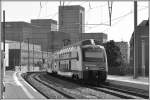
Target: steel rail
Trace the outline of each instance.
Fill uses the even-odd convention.
[[[119,86],[118,88],[113,86],[113,85],[110,86],[111,83],[105,82],[101,84],[98,84],[98,87],[95,87],[95,83],[93,86],[93,84],[89,84],[82,82],[80,82],[76,80],[69,79],[55,75],[56,76],[52,75],[53,77],[57,77],[57,78],[65,80],[71,82],[75,83],[81,86],[89,88],[100,91],[113,95],[123,98],[128,99],[134,99],[133,96],[135,96],[140,97],[144,99],[148,99],[149,97],[149,95],[146,95],[142,93],[140,93],[133,91],[135,89],[131,90],[127,90],[121,89]],[[127,95],[122,95],[120,94],[107,91],[103,89],[104,90],[100,89],[100,87],[106,88],[107,89],[114,90],[114,92],[116,91],[117,92],[126,93]],[[126,96],[129,95],[132,95],[130,96]],[[99,90],[98,88],[99,86]]]
[[[74,99],[76,98],[72,95],[64,92],[55,87],[53,87],[47,82],[43,81],[38,77],[42,74],[40,73],[32,73],[32,74],[28,76],[28,77],[32,78],[40,83],[41,83],[45,86],[52,89],[58,93],[69,99]],[[43,93],[38,89],[34,86],[32,85],[34,84],[30,84],[34,87],[41,93],[45,96],[46,96],[46,98],[50,99],[48,95],[47,97],[47,95]],[[29,80],[28,82],[30,83]]]
[[[130,94],[136,96],[141,97],[145,99],[148,99],[149,97],[149,95],[144,95],[146,94],[136,92],[132,90],[125,90],[118,87],[120,86],[117,87],[113,86],[109,86],[109,84],[100,84],[100,88],[101,87],[113,90],[125,93]]]

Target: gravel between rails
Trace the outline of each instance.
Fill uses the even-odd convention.
[[[33,86],[39,90],[37,91],[41,91],[42,93],[43,94],[47,96],[47,98],[54,99],[67,99],[65,98],[74,99],[107,99],[131,99],[135,98],[141,99],[143,98],[138,97],[128,94],[113,90],[105,88],[106,87],[101,87],[91,86],[84,84],[79,83],[81,82],[76,82],[71,80],[67,78],[56,76],[58,75],[54,75],[43,73],[34,73],[35,74],[36,74],[35,76],[31,74],[34,74],[32,73],[29,73],[27,76],[29,77],[30,76],[30,78],[28,78],[28,82],[29,81],[31,85],[35,85]],[[29,75],[32,75],[32,77],[31,76]],[[38,74],[40,75],[36,75]]]
[[[139,89],[129,87],[125,86],[125,87],[120,85],[110,84],[112,83],[108,83],[104,84],[100,84],[100,87],[102,87],[117,91],[129,94],[140,98],[148,99],[149,97],[149,91],[147,91]]]
[[[90,88],[92,88],[86,87],[81,85],[81,84],[76,84],[76,83],[74,83],[71,81],[72,82],[69,81],[64,79],[63,81],[62,77],[58,78],[50,75],[49,76],[45,74],[45,75],[42,76],[45,77],[47,80],[52,80],[53,83],[55,79],[56,82],[55,84],[56,84],[56,86],[59,86],[60,85],[60,87],[66,88],[65,89],[71,88],[71,89],[65,92],[70,92],[70,91],[74,91],[74,93],[78,94],[77,93],[80,93],[80,95],[85,96],[86,98],[92,99],[92,98],[96,99],[97,98],[97,99],[104,99],[107,98],[107,99],[117,99],[121,97],[116,97],[117,96],[111,95],[111,94],[107,94],[104,91],[98,91]],[[57,84],[56,83],[59,83],[59,85]],[[66,85],[66,84],[68,84]],[[68,85],[70,85],[68,86]],[[72,88],[71,87],[72,87]],[[92,98],[91,97],[92,97]]]
[[[85,87],[90,88],[87,90],[92,89],[93,89],[99,92],[101,91],[106,93],[112,95],[122,98],[129,99],[135,99],[133,98],[140,99],[146,99],[150,97],[145,94],[149,94],[150,93],[146,91],[133,88],[129,87],[131,88],[127,87],[126,89],[126,86],[117,86],[110,84],[107,82],[101,83],[103,84],[98,85],[100,87],[95,87],[95,84],[94,87],[90,86],[86,84],[83,85],[79,82],[78,81],[76,82],[72,80],[68,79],[58,76],[57,78],[65,80],[71,82],[78,84],[83,87]],[[105,83],[105,88],[104,86]],[[103,88],[102,86],[103,85]]]

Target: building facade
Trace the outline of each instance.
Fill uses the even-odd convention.
[[[137,52],[135,52],[138,56],[137,60],[138,58],[137,66],[138,64],[137,70],[138,68],[138,75],[146,74],[144,75],[148,76],[149,74],[149,22],[148,20],[144,20],[144,21],[140,23],[135,31],[136,34],[135,35],[137,38],[138,39],[134,40],[134,31],[133,33],[130,40],[130,64],[133,68],[134,67],[134,41],[136,41],[136,46],[135,46],[136,48],[135,49],[137,49]]]
[[[49,52],[53,51],[58,47],[59,49],[63,46],[64,40],[70,40],[70,39],[69,35],[63,32],[57,31],[57,22],[55,20],[49,19],[33,19],[32,18],[31,23],[23,22],[6,22],[5,25],[6,26],[5,33],[5,40],[9,40],[9,42],[12,42],[16,41],[15,45],[17,45],[18,49],[22,47],[28,46],[26,45],[22,46],[22,43],[27,43],[35,45],[41,45],[41,50],[46,52],[50,51]],[[3,40],[3,33],[2,35],[2,42]],[[55,46],[57,44],[60,46]],[[12,44],[12,46],[14,46],[13,43]],[[56,44],[51,44],[54,43]],[[32,47],[31,48],[32,50]]]
[[[64,45],[64,41],[66,40],[70,40],[70,38],[69,34],[63,32],[57,31],[43,32],[42,33],[37,30],[39,30],[37,27],[36,31],[35,29],[33,34],[32,32],[32,37],[33,37],[30,41],[32,42],[30,43],[37,44],[41,44],[41,47],[42,51],[50,52],[54,52],[56,50],[61,49]]]
[[[53,31],[57,31],[57,21],[52,19],[32,19],[31,22],[32,25],[35,26],[41,26],[39,27],[42,32],[48,32]]]
[[[32,29],[32,25],[30,23],[24,22],[5,22],[5,39],[7,40],[16,41],[20,41],[21,42],[25,40],[31,36]],[[3,42],[3,33],[1,37],[2,39]],[[3,27],[3,22],[2,25]]]
[[[120,41],[122,42],[115,42],[115,43],[120,49],[121,55],[124,62],[124,63],[128,64],[129,62],[129,47],[128,42]]]
[[[53,52],[62,48],[65,44],[66,39],[67,40],[70,40],[70,38],[69,34],[63,32],[57,31],[51,31],[48,35],[48,39],[49,37],[48,42],[49,51]]]
[[[38,61],[42,61],[42,55],[43,57],[43,58],[47,58],[47,57],[44,52],[41,51],[41,46],[39,45],[35,45],[34,43],[34,45],[30,43],[29,44],[27,43],[22,42],[20,46],[20,42],[14,41],[6,40],[6,47],[9,47],[5,49],[6,53],[5,51],[6,60],[5,60],[7,69],[14,69],[16,65],[17,66],[28,66],[28,62],[29,60],[29,64],[33,66],[33,64],[37,64]],[[3,43],[2,44],[3,46]]]
[[[41,45],[41,49],[44,51],[51,51],[50,49],[48,41],[49,41],[49,38],[48,38],[52,30],[53,31],[57,31],[57,22],[56,20],[48,19],[32,19],[31,22],[32,27],[33,25],[32,30],[32,35],[30,41],[30,43],[37,44]]]
[[[85,21],[85,9],[82,7],[78,5],[74,5],[72,6],[59,6],[59,31],[70,34],[70,39],[72,44],[73,43],[77,42],[81,40],[81,34],[84,33],[85,29],[84,27]]]
[[[89,39],[94,39],[100,41],[102,43],[106,42],[107,40],[107,34],[103,33],[82,33],[82,38],[81,36],[82,40]]]

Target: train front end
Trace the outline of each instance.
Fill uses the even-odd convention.
[[[85,45],[87,46],[83,46],[82,49],[83,66],[83,79],[86,80],[90,81],[94,82],[92,81],[104,82],[106,80],[108,71],[107,62],[107,58],[105,50],[103,46],[97,45]]]

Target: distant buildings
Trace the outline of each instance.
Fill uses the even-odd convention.
[[[107,35],[103,33],[84,33],[85,29],[84,30],[85,18],[85,9],[82,7],[78,5],[75,5],[71,6],[59,6],[59,32],[57,29],[57,25],[58,25],[56,20],[48,19],[33,19],[32,18],[31,23],[23,22],[7,22],[5,23],[6,27],[6,32],[5,39],[7,40],[21,42],[19,43],[23,42],[27,43],[28,42],[31,44],[41,45],[41,50],[44,51],[52,52],[58,49],[60,49],[64,46],[69,44],[77,42],[84,39],[94,39],[98,40],[102,42],[106,42],[107,38]],[[3,38],[3,33],[2,36]]]
[[[115,43],[120,49],[121,55],[124,62],[124,63],[128,64],[129,62],[129,47],[128,42],[124,42],[123,41],[119,42],[115,42]]]
[[[28,43],[30,44],[22,42],[21,45],[21,50],[20,47],[20,42],[13,41],[7,40],[6,39],[6,45],[5,50],[6,54],[5,57],[6,64],[4,65],[6,65],[6,69],[14,69],[16,65],[17,66],[28,66],[28,62],[29,60],[29,64],[33,66],[33,64],[37,64],[37,62],[42,61],[42,57],[43,59],[47,57],[47,53],[43,52],[41,52],[41,47],[42,46],[38,45],[33,44],[35,45]],[[3,43],[1,43],[2,48],[3,50]],[[33,60],[34,58],[34,62]]]
[[[54,52],[56,50],[60,49],[64,46],[64,42],[65,40],[69,40],[69,38],[70,38],[68,34],[63,32],[57,31],[52,31],[41,34],[42,33],[38,33],[38,29],[37,32],[36,32],[32,34],[32,37],[37,38],[30,41],[35,44],[41,44],[42,48],[42,51]]]
[[[137,38],[137,40],[135,40],[136,41],[136,45],[135,46],[138,52],[135,53],[138,54],[138,74],[141,75],[143,74],[143,71],[148,77],[149,73],[149,22],[148,20],[144,20],[144,21],[140,23],[135,31],[136,31],[136,34],[135,34]],[[133,68],[134,67],[134,33],[134,31],[130,40],[130,64]]]
[[[35,26],[39,26],[40,29],[39,30],[43,32],[57,31],[57,21],[56,20],[48,19],[33,19],[32,18],[31,23],[34,27],[35,24]]]
[[[5,40],[15,41],[19,43],[23,42],[27,43],[29,40],[29,44],[30,43],[38,45],[41,45],[41,50],[44,51],[49,51],[49,52],[53,51],[57,49],[62,49],[60,48],[64,45],[64,41],[67,40],[69,40],[70,36],[67,34],[63,32],[57,31],[57,21],[50,19],[33,19],[32,18],[31,23],[23,22],[6,22],[5,25],[6,26],[5,31]],[[2,42],[3,40],[3,33],[2,35]],[[55,44],[52,44],[53,43]]]
[[[49,42],[48,42],[49,40],[48,35],[50,35],[50,32],[53,31],[57,31],[57,21],[50,19],[32,19],[31,22],[32,27],[33,25],[32,30],[32,32],[30,41],[31,43],[40,44],[42,46],[42,50],[45,51],[49,51],[50,48],[48,46]]]
[[[58,50],[62,48],[65,44],[64,45],[65,41],[70,40],[70,38],[69,34],[63,32],[57,31],[51,31],[48,35],[48,45],[50,53],[51,52],[55,52],[53,51]]]
[[[71,43],[74,43],[80,40],[81,40],[81,33],[84,33],[85,29],[84,30],[85,18],[85,9],[82,7],[78,5],[74,5],[70,6],[59,6],[59,31],[64,32],[70,34],[70,37]]]
[[[23,41],[30,37],[32,32],[32,25],[30,23],[24,22],[6,22],[5,25],[5,38],[6,40],[19,41]],[[1,36],[2,42],[3,40],[3,33]],[[3,23],[2,21],[2,25],[3,27]]]
[[[107,40],[107,34],[103,33],[82,33],[82,38],[81,36],[82,40],[87,39],[94,39],[100,41],[102,43],[106,42]]]

